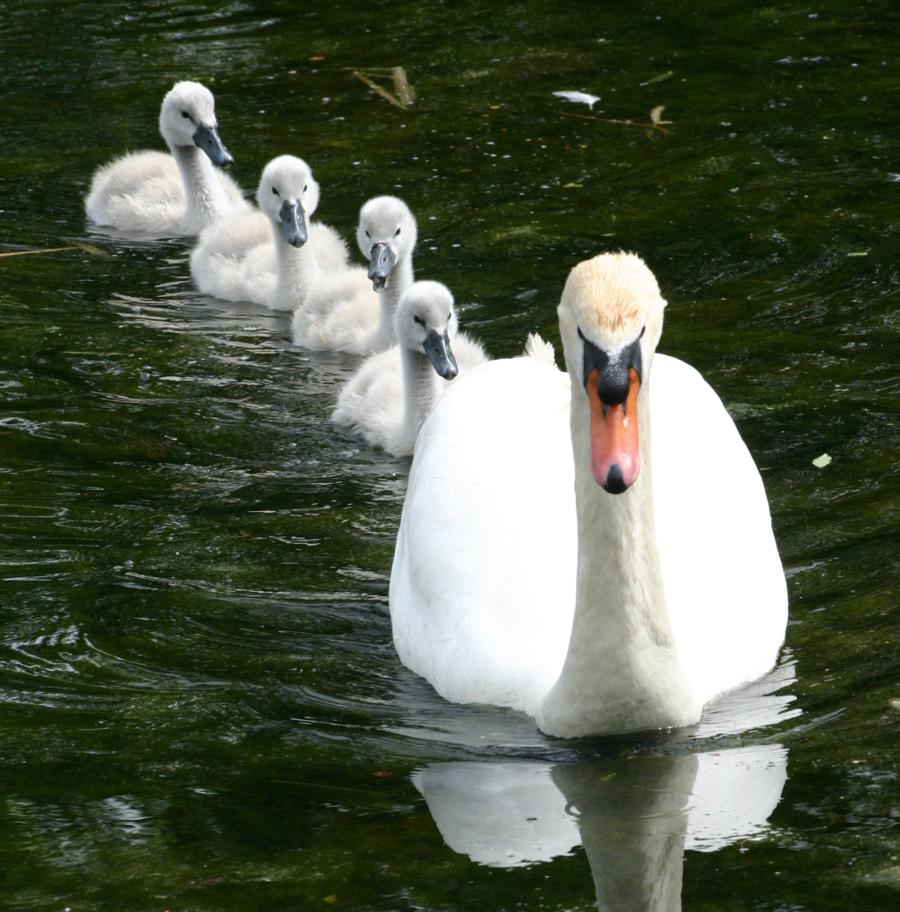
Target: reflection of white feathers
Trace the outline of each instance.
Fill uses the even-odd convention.
[[[555,857],[567,854],[581,843],[577,819],[566,809],[566,798],[553,782],[550,764],[533,762],[460,762],[433,763],[412,773],[412,783],[423,796],[446,844],[455,852],[466,855],[476,863],[492,867],[517,867],[551,860]]]
[[[578,91],[554,91],[553,95],[575,103],[582,103],[586,104],[592,109],[594,104],[600,101],[600,97]]]
[[[766,833],[767,821],[779,801],[787,774],[787,750],[776,743],[690,754],[645,755],[622,759],[601,758],[581,763],[549,763],[528,761],[432,763],[414,772],[411,781],[424,798],[442,836],[451,849],[489,867],[516,867],[550,860],[584,844],[598,889],[640,895],[661,877],[662,870],[679,883],[683,850],[710,852]],[[652,908],[638,904],[614,908]]]

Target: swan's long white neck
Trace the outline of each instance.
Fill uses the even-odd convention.
[[[181,175],[185,190],[187,207],[184,218],[184,229],[186,233],[197,233],[225,213],[229,208],[228,198],[219,180],[215,167],[204,152],[195,145],[169,145]]]
[[[305,301],[311,287],[316,281],[321,272],[313,247],[313,242],[311,238],[299,248],[293,246],[286,240],[280,221],[272,221],[277,259],[277,275],[274,296],[271,306],[278,310],[297,310]]]
[[[641,391],[638,402],[639,422],[640,472],[634,484],[621,495],[607,494],[593,479],[590,462],[590,421],[588,399],[582,386],[573,377],[570,417],[575,466],[575,486],[578,538],[576,606],[568,651],[559,677],[536,714],[541,728],[547,733],[568,737],[592,733],[634,731],[690,724],[698,715],[699,707],[685,677],[675,647],[664,594],[654,527],[648,383]]]
[[[420,428],[431,410],[440,391],[440,380],[429,358],[422,352],[411,349],[401,343],[400,348],[404,394],[404,416],[402,430],[402,442],[405,451],[412,452]]]
[[[372,342],[372,352],[382,351],[390,347],[395,341],[395,328],[394,321],[398,303],[401,296],[413,283],[414,279],[411,251],[399,259],[395,264],[388,278],[384,290],[379,294],[380,314],[378,328]]]

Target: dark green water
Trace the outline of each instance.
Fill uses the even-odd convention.
[[[314,8],[287,2],[22,2],[0,3],[0,251],[58,246],[79,238],[104,250],[0,258],[0,902],[2,910],[507,910],[672,909],[700,910],[884,910],[896,906],[900,871],[897,835],[896,380],[900,160],[897,126],[899,8],[885,2],[515,4],[370,2]],[[420,219],[417,275],[448,282],[462,306],[462,321],[497,357],[516,353],[529,329],[556,339],[555,302],[572,264],[603,249],[632,248],[647,258],[670,302],[662,347],[701,368],[729,405],[763,472],[790,587],[791,616],[783,662],[768,681],[711,709],[696,730],[643,739],[554,742],[514,713],[448,705],[398,663],[391,643],[386,588],[408,467],[330,428],[326,416],[355,359],[292,350],[283,318],[197,296],[190,286],[185,242],[131,243],[86,227],[81,201],[94,167],[127,148],[161,146],[155,124],[162,94],[179,78],[200,78],[216,92],[221,133],[237,160],[233,175],[250,192],[268,158],[287,151],[307,158],[323,187],[319,215],[349,236],[361,201],[377,192],[403,195]],[[348,69],[404,65],[419,99],[403,112],[369,92]],[[597,117],[645,121],[662,104],[669,134],[565,116],[590,112],[550,95],[563,88],[601,94]],[[811,461],[827,451],[834,462],[820,470]]]

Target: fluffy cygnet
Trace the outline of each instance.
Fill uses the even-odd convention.
[[[215,165],[230,165],[234,160],[219,138],[213,94],[199,82],[177,82],[163,99],[159,120],[160,132],[172,153],[141,151],[125,155],[101,167],[95,172],[85,206],[87,215],[95,224],[152,236],[192,236],[223,216],[250,210],[238,186]]]
[[[282,155],[269,162],[263,170],[257,193],[258,211],[219,220],[203,232],[191,256],[191,272],[197,288],[204,293],[228,300],[250,300],[276,310],[291,311],[303,305],[310,292],[330,273],[347,269],[347,247],[334,230],[327,226],[309,222],[319,202],[319,186],[306,162],[294,156]]]
[[[454,354],[459,343],[464,342],[469,355],[469,367],[474,366],[473,352],[480,352],[482,362],[487,359],[478,343],[457,332],[457,320],[452,295],[445,285],[432,281],[420,281],[413,284],[400,298],[395,316],[396,346],[369,358],[343,388],[332,416],[336,424],[350,427],[372,445],[380,447],[395,456],[412,455],[419,429],[446,383],[456,377],[460,369]]]
[[[400,296],[413,282],[412,256],[417,237],[416,221],[404,201],[392,196],[378,196],[367,201],[361,209],[357,232],[357,244],[369,264],[367,272],[358,267],[326,277],[311,293],[305,305],[296,312],[293,325],[293,337],[295,345],[318,350],[337,350],[360,354],[382,351],[394,342],[394,315]]]

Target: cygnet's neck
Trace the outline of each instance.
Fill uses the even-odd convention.
[[[380,313],[379,323],[372,344],[372,351],[377,352],[387,349],[396,341],[395,334],[395,316],[399,300],[403,293],[413,284],[414,278],[412,263],[412,257],[411,252],[398,259],[391,271],[383,290],[379,295]]]
[[[421,351],[412,349],[401,343],[399,346],[402,366],[404,395],[404,415],[398,452],[412,453],[419,430],[430,412],[441,389],[441,382],[428,356]]]
[[[219,180],[215,167],[205,153],[196,145],[169,145],[182,178],[186,199],[186,208],[183,227],[186,234],[197,233],[227,212],[229,207],[228,198]]]
[[[609,495],[593,479],[590,462],[590,415],[585,389],[573,380],[570,419],[574,457],[578,545],[575,615],[568,651],[559,677],[536,714],[539,725],[547,733],[566,737],[680,726],[696,722],[700,708],[680,665],[667,610],[656,540],[653,508],[649,400],[649,386],[645,383],[638,400],[640,467],[638,478],[625,493]]]
[[[313,241],[309,238],[300,248],[292,246],[285,238],[281,221],[272,221],[277,259],[277,269],[276,284],[271,305],[273,309],[289,311],[295,310],[303,304],[320,274],[320,270],[313,246]]]

